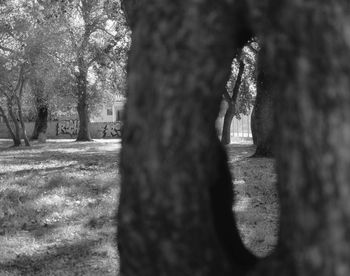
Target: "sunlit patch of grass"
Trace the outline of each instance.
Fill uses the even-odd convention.
[[[13,148],[0,151],[0,159],[8,160],[8,165],[0,167],[0,242],[2,246],[0,253],[0,275],[59,275],[115,275],[118,268],[118,257],[114,241],[116,232],[114,218],[118,196],[120,179],[117,171],[119,142],[111,141],[90,142],[82,144],[69,141],[64,143],[55,141],[44,144],[36,144],[30,149],[22,150]]]
[[[265,158],[247,158],[254,153],[254,146],[250,145],[231,145],[227,148],[230,158],[229,163],[234,179],[235,202],[234,209],[238,227],[243,238],[245,245],[249,248],[256,254],[260,256],[264,256],[269,253],[273,249],[277,242],[277,238],[279,210],[277,193],[275,184],[276,182],[276,174],[274,168],[274,160]]]

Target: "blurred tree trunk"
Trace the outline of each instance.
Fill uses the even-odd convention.
[[[253,141],[256,146],[254,157],[272,157],[273,155],[274,136],[273,135],[273,112],[274,108],[272,90],[271,92],[267,84],[267,80],[265,74],[261,68],[261,64],[259,69],[257,83],[257,94],[251,119]]]
[[[271,1],[268,18],[273,22],[266,27],[264,58],[272,81],[271,86],[276,102],[275,108],[276,160],[280,201],[280,222],[279,245],[274,258],[269,262],[264,262],[263,267],[255,275],[314,276],[350,276],[350,169],[350,47],[348,30],[350,25],[350,7],[348,1],[319,1],[315,2],[303,1]]]
[[[146,276],[163,275],[242,275],[254,265],[256,258],[244,247],[237,229],[232,211],[233,196],[231,175],[228,168],[226,155],[216,134],[215,123],[223,91],[231,70],[231,63],[235,53],[232,49],[240,49],[251,36],[240,11],[234,14],[234,10],[223,1],[194,1],[176,2],[169,0],[139,0],[136,4],[127,6],[128,19],[132,28],[132,45],[129,56],[128,79],[128,98],[123,136],[121,165],[122,173],[122,183],[118,216],[118,245],[120,253],[121,275],[142,275]]]
[[[215,121],[221,97],[213,92],[222,90],[230,70],[231,50],[239,47],[229,38],[239,38],[239,32],[230,32],[229,27],[237,27],[241,21],[228,22],[240,17],[219,1],[188,1],[182,6],[170,0],[139,1],[133,26],[133,42],[129,63],[128,98],[122,154],[122,182],[119,212],[118,236],[122,275],[244,275],[245,269],[239,266],[239,253],[247,254],[237,234],[232,239],[235,251],[230,251],[230,243],[226,243],[226,252],[236,253],[229,260],[221,249],[227,237],[217,234],[226,229],[226,235],[237,233],[237,229],[222,227],[232,219],[232,187],[224,153],[215,134]],[[260,263],[251,275],[317,276],[350,276],[350,187],[350,80],[350,45],[348,36],[350,23],[350,7],[346,1],[284,1],[270,0],[267,8],[265,29],[262,33],[264,46],[262,56],[269,79],[269,91],[276,102],[274,115],[276,142],[276,160],[281,213],[279,241],[275,254]]]

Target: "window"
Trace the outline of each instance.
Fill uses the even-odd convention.
[[[107,108],[107,116],[112,116],[113,114],[112,108]]]

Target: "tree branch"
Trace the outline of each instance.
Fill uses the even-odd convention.
[[[231,100],[234,104],[236,102],[238,97],[241,84],[244,70],[245,66],[244,62],[242,61],[240,61],[239,68],[239,70],[236,81],[234,86],[232,95]]]

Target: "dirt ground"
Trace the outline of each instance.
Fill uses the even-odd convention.
[[[93,142],[77,143],[72,140],[50,140],[45,144],[34,143],[31,148],[9,148],[11,141],[0,140],[0,275],[118,275],[119,264],[115,243],[115,224],[113,220],[118,199],[120,176],[118,168],[120,145],[120,140],[97,140]],[[236,201],[234,208],[242,235],[247,246],[259,256],[266,255],[276,243],[278,208],[274,183],[275,179],[273,160],[246,158],[253,153],[254,148],[249,143],[228,145],[229,163],[236,178],[234,182]]]

